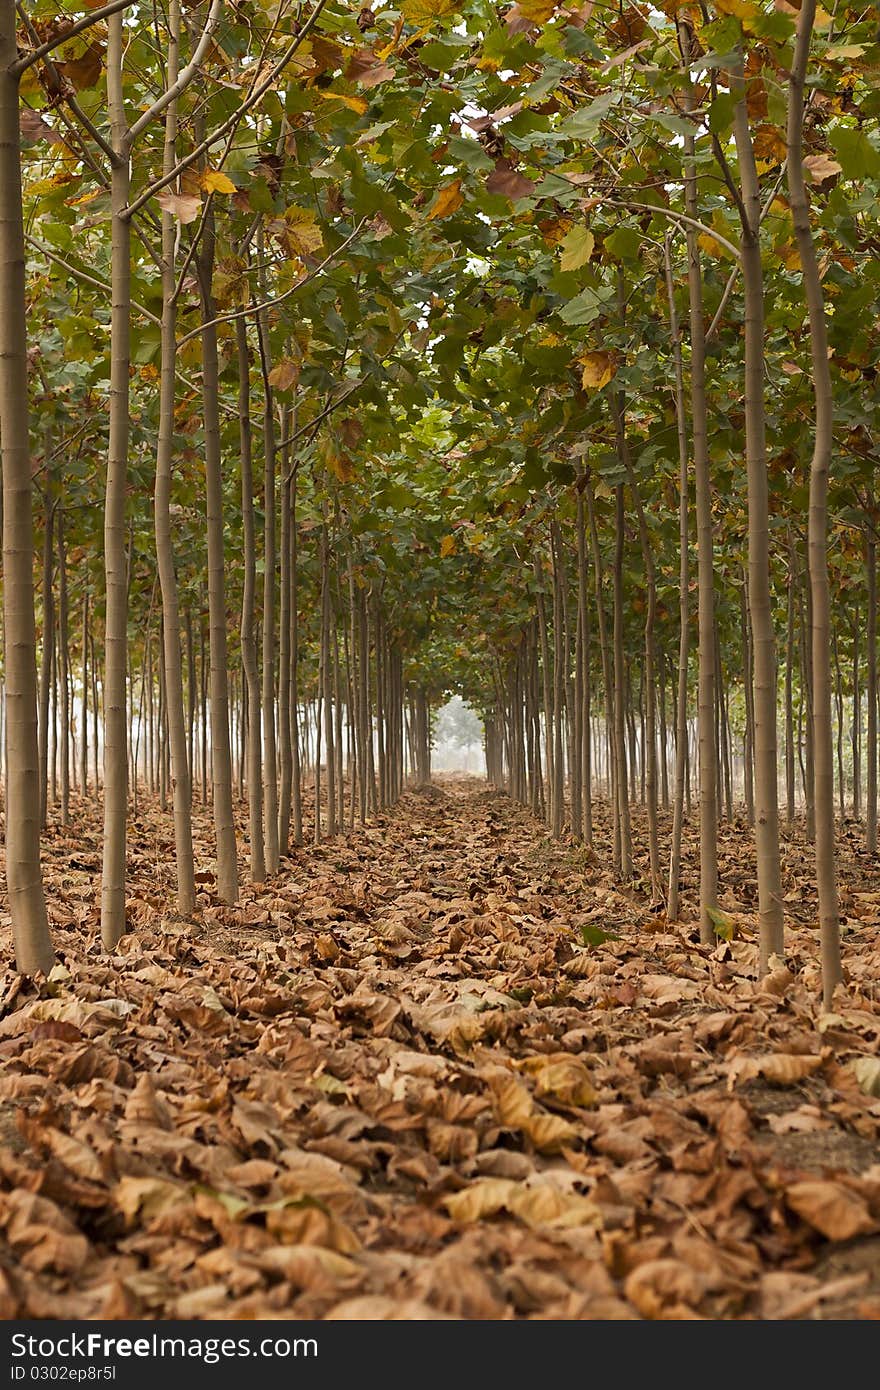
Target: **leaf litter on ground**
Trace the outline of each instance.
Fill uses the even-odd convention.
[[[59,960],[49,979],[23,982],[8,964],[0,985],[0,1315],[6,1318],[352,1318],[599,1319],[880,1317],[878,894],[853,836],[843,857],[847,979],[829,1014],[821,1011],[808,844],[795,834],[787,846],[789,921],[785,956],[759,981],[748,828],[727,826],[719,849],[730,938],[703,948],[692,920],[673,927],[639,893],[616,886],[610,871],[610,828],[598,807],[595,854],[549,840],[528,813],[475,779],[448,779],[428,796],[416,793],[352,837],[294,850],[273,883],[245,889],[235,909],[214,898],[208,816],[197,813],[200,907],[192,923],[175,918],[168,817],[143,804],[132,835],[129,931],[111,957],[100,952],[97,894],[99,828],[94,807],[78,806],[76,835],[50,828],[48,886]],[[684,900],[692,903],[697,847],[685,841]]]

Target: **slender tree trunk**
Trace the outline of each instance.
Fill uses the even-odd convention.
[[[261,698],[259,682],[255,628],[256,558],[249,366],[249,351],[245,321],[240,317],[236,322],[239,381],[238,405],[239,411],[242,521],[243,527],[243,592],[241,622],[241,664],[247,687],[248,730],[246,779],[248,796],[251,878],[256,884],[264,881],[266,874],[263,815]]]
[[[50,970],[54,959],[44,896],[40,860],[40,792],[37,721],[36,638],[34,607],[32,483],[30,461],[24,240],[22,223],[18,80],[9,69],[17,57],[15,4],[10,0],[0,0],[0,330],[4,336],[0,359],[0,444],[2,448],[3,606],[6,701],[6,740],[5,835],[6,879],[18,970],[27,975]]]
[[[298,607],[299,597],[297,517],[296,511],[297,495],[297,471],[295,467],[292,472],[290,499],[290,547],[291,551],[290,602],[290,653],[292,776],[291,795],[292,801],[293,843],[298,846],[303,842],[301,742],[299,712],[299,628]]]
[[[681,337],[674,295],[670,240],[667,236],[665,247],[666,282],[675,372],[674,392],[679,459],[679,642],[675,752],[676,756],[672,830],[666,916],[670,922],[678,921],[680,908],[680,880],[682,833],[687,772],[687,686],[689,639],[689,505],[688,448],[681,341]],[[702,317],[697,330],[702,333]],[[692,258],[688,247],[689,265]],[[699,274],[699,259],[695,265]]]
[[[841,827],[846,821],[844,758],[844,707],[842,674],[840,665],[837,626],[836,622],[832,628],[833,638],[833,656],[835,672],[835,691],[837,724],[836,737],[836,746],[838,773],[838,786],[839,814]]]
[[[828,353],[826,314],[820,274],[811,227],[802,160],[805,83],[817,0],[802,0],[794,57],[789,77],[788,150],[787,171],[791,210],[801,264],[809,319],[813,387],[816,415],[810,478],[808,534],[808,565],[812,602],[812,667],[813,689],[814,794],[816,827],[816,863],[822,959],[823,997],[827,1009],[842,975],[834,836],[833,761],[830,653],[831,615],[827,560],[827,493],[833,443],[833,395]],[[869,675],[873,656],[873,686],[869,703],[868,825],[871,842],[876,850],[877,783],[876,630],[873,651],[869,650]]]
[[[553,629],[553,711],[554,775],[553,816],[550,830],[555,839],[561,838],[563,830],[565,809],[565,767],[563,747],[563,727],[565,712],[565,671],[566,653],[564,635],[565,582],[561,567],[560,542],[557,525],[554,521],[551,533],[554,620]]]
[[[275,610],[276,556],[276,515],[274,397],[270,379],[270,364],[268,338],[263,315],[257,315],[257,326],[264,396],[263,433],[264,457],[264,570],[262,640],[263,800],[264,843],[266,871],[271,877],[278,873],[280,852],[279,843],[278,789],[275,711],[275,651],[276,633]],[[258,246],[261,259],[263,250],[262,238],[258,236]],[[266,293],[261,271],[260,280],[261,292]]]
[[[100,774],[99,739],[99,722],[100,716],[98,678],[98,668],[94,635],[92,630],[90,637],[91,670],[92,690],[92,714],[93,728],[92,735],[93,757],[93,772],[95,793],[97,796],[101,789]]]
[[[715,699],[715,616],[712,499],[708,439],[708,414],[706,396],[706,359],[702,267],[696,228],[686,227],[691,351],[690,387],[694,465],[698,584],[698,681],[697,704],[700,838],[700,939],[705,945],[714,942],[718,889],[717,845],[718,823],[717,765],[713,726]],[[685,203],[688,217],[699,218],[699,198],[694,138],[685,136]]]
[[[162,606],[162,662],[165,684],[164,709],[170,745],[178,913],[187,917],[194,911],[196,901],[191,814],[191,745],[188,751],[184,708],[179,601],[171,523],[171,490],[175,426],[176,337],[175,254],[177,227],[172,215],[162,212],[162,310],[159,421],[154,489],[154,530]],[[170,0],[168,27],[167,78],[169,85],[177,81],[179,68],[180,0]],[[175,166],[177,137],[177,104],[173,101],[166,110],[163,170],[167,173]],[[190,706],[193,698],[191,629],[188,625]]]
[[[776,718],[776,657],[769,577],[769,511],[764,408],[764,338],[763,277],[760,242],[760,192],[749,124],[741,62],[730,78],[736,101],[734,129],[740,174],[743,207],[741,251],[744,290],[746,459],[748,500],[749,598],[754,648],[755,776],[757,873],[759,894],[759,974],[765,975],[771,954],[783,954],[783,919],[777,797]]]
[[[853,669],[852,715],[851,736],[853,767],[853,816],[856,821],[861,820],[861,697],[859,627],[858,612],[853,616],[852,631]]]
[[[290,475],[290,445],[282,448],[281,466],[282,484],[280,543],[280,581],[278,680],[279,761],[280,771],[278,825],[279,856],[288,856],[290,846],[290,825],[293,767],[291,724],[291,503],[292,479]],[[290,408],[284,405],[281,415],[281,428],[282,440],[286,440],[290,431]]]
[[[205,213],[202,247],[197,263],[201,297],[203,369],[203,408],[204,412],[210,649],[211,723],[211,746],[213,801],[217,862],[217,892],[222,901],[234,904],[238,899],[238,872],[232,794],[232,775],[230,746],[223,524],[223,504],[219,412],[219,379],[213,279],[215,241],[213,209]]]
[[[130,145],[124,105],[123,68],[125,33],[121,12],[108,19],[107,95],[113,158],[111,173],[111,283],[112,287],[109,437],[104,518],[104,555],[106,596],[104,682],[104,833],[101,926],[104,948],[111,951],[126,930],[125,909],[127,804],[127,724],[126,687],[128,599],[125,520],[129,434],[130,307],[130,224],[124,215],[130,188]]]
[[[744,762],[744,794],[748,824],[754,826],[754,718],[752,698],[753,691],[752,676],[752,648],[747,599],[747,576],[743,572],[743,580],[740,592],[740,609],[741,643],[743,670],[743,686],[745,713]]]
[[[867,634],[866,639],[867,673],[866,687],[867,705],[865,839],[868,853],[876,853],[878,841],[877,832],[877,579],[876,542],[871,534],[866,544],[867,610]]]
[[[88,683],[89,667],[88,663],[89,643],[89,597],[88,588],[84,586],[83,595],[81,640],[82,686],[80,759],[80,782],[82,795],[85,797],[87,793],[88,767],[88,718],[89,700]]]
[[[786,799],[787,821],[789,828],[794,825],[796,792],[793,699],[793,684],[795,629],[795,596],[797,591],[796,574],[796,552],[791,534],[789,540],[789,575],[787,609],[786,665],[784,694],[786,785]]]
[[[41,655],[39,694],[39,738],[38,742],[40,809],[40,826],[45,829],[47,822],[49,779],[49,754],[50,704],[55,633],[54,593],[53,588],[55,504],[51,498],[47,473],[43,553],[42,596],[43,625]]]
[[[69,607],[63,502],[59,499],[57,519],[59,589],[59,641],[61,704],[61,825],[66,828],[69,823],[70,776],[71,755],[70,738],[71,711],[70,706]]]
[[[626,738],[626,705],[624,637],[623,562],[625,539],[624,490],[622,484],[615,488],[616,504],[616,541],[613,577],[613,608],[614,630],[613,638],[615,762],[617,771],[616,784],[620,830],[620,875],[625,880],[632,878],[632,849],[628,792]]]

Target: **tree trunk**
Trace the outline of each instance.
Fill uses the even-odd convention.
[[[274,400],[270,377],[270,362],[267,334],[263,315],[257,315],[257,326],[264,395],[263,437],[264,451],[264,570],[262,639],[263,801],[264,844],[266,872],[271,876],[277,874],[279,866],[279,835],[277,757],[275,714],[275,648],[276,514]],[[262,239],[258,236],[258,248],[262,260]],[[260,287],[264,294],[265,288],[261,272]]]
[[[824,1007],[830,1008],[833,993],[842,976],[834,835],[833,761],[830,652],[831,616],[827,560],[827,492],[833,442],[833,395],[828,353],[826,314],[819,267],[811,228],[802,157],[805,81],[817,0],[802,0],[794,58],[789,77],[788,144],[787,172],[792,216],[800,258],[809,319],[812,378],[816,416],[810,476],[808,535],[808,565],[812,602],[812,653],[816,862],[822,961]],[[873,650],[869,649],[869,683],[873,658],[873,679],[868,715],[868,828],[875,850],[877,837],[876,612]]]
[[[667,236],[665,247],[666,286],[670,317],[670,335],[673,348],[675,375],[674,392],[679,460],[679,642],[675,751],[676,756],[670,865],[667,898],[667,917],[670,922],[678,921],[680,908],[680,880],[682,833],[687,775],[687,684],[689,641],[689,522],[688,449],[680,330],[674,296],[670,240]],[[702,317],[697,332],[702,333]],[[689,265],[692,258],[688,247]],[[699,259],[695,265],[699,274]]]
[[[111,173],[112,280],[109,433],[104,519],[105,615],[104,706],[104,831],[101,926],[104,949],[112,950],[126,929],[125,910],[128,756],[126,690],[128,600],[125,521],[129,435],[130,306],[130,224],[124,215],[130,188],[130,153],[123,92],[123,60],[125,37],[122,14],[117,12],[108,19],[107,72],[107,95],[113,158]]]
[[[718,819],[717,764],[713,728],[715,697],[715,617],[712,500],[708,439],[708,415],[706,397],[706,358],[702,266],[696,228],[686,227],[691,351],[691,377],[690,386],[694,464],[698,583],[698,682],[697,705],[700,843],[700,939],[705,945],[714,942],[718,889],[717,845]],[[694,139],[686,135],[684,144],[685,162],[685,203],[688,217],[699,218],[699,196]],[[695,98],[689,90],[689,103]]]
[[[32,486],[29,436],[25,258],[22,220],[18,80],[9,70],[17,56],[15,4],[10,0],[0,0],[0,330],[4,336],[0,359],[0,444],[2,448],[3,602],[6,703],[6,763],[5,830],[6,878],[18,971],[28,975],[51,970],[54,959],[40,866],[40,822],[41,804],[38,754],[35,617],[34,612]]]
[[[866,848],[869,853],[876,853],[878,841],[877,832],[877,581],[876,542],[871,534],[866,544],[867,609],[867,632],[866,639],[867,673],[866,685],[867,707],[865,838]]]
[[[256,558],[249,367],[249,352],[245,319],[237,318],[236,323],[239,381],[238,403],[240,439],[241,493],[243,536],[243,591],[241,621],[241,664],[247,687],[248,726],[246,779],[248,799],[251,879],[256,883],[264,882],[266,874],[263,819],[261,703],[255,629]]]
[[[40,670],[39,699],[39,730],[38,749],[40,805],[40,826],[45,829],[47,822],[49,779],[49,751],[50,705],[55,634],[54,595],[53,587],[55,502],[51,498],[49,476],[47,472],[46,486],[42,584],[42,609],[43,623]]]
[[[769,512],[764,403],[764,336],[763,277],[760,242],[760,192],[746,104],[742,62],[731,75],[731,88],[737,100],[734,128],[740,174],[743,207],[741,249],[744,290],[746,459],[747,465],[749,579],[749,595],[754,651],[755,765],[756,838],[759,903],[759,975],[766,975],[770,955],[784,953],[783,919],[777,797],[776,712],[776,657],[769,577]]]
[[[200,290],[202,326],[203,374],[202,380],[205,439],[206,502],[210,652],[210,693],[212,784],[217,863],[217,891],[221,901],[232,904],[238,901],[238,872],[232,794],[232,775],[230,746],[223,522],[223,497],[220,444],[218,358],[215,320],[216,312],[212,288],[215,244],[213,212],[210,208],[205,214],[202,247],[197,263]]]
[[[170,214],[162,212],[162,310],[159,418],[154,489],[154,528],[162,607],[163,662],[165,682],[165,709],[170,747],[178,913],[187,917],[194,911],[196,901],[191,816],[190,751],[188,747],[184,708],[179,601],[171,523],[171,490],[175,429],[174,417],[176,366],[175,248],[178,225]],[[180,0],[170,0],[168,28],[167,80],[170,85],[176,82],[179,68]],[[176,165],[177,107],[173,101],[166,110],[163,169],[166,173]],[[191,630],[188,626],[190,659],[189,678],[191,708],[193,695]]]
[[[620,828],[620,873],[623,880],[632,878],[632,850],[627,776],[625,678],[623,579],[623,560],[625,540],[624,486],[618,485],[615,490],[616,504],[616,541],[613,577],[613,606],[614,734],[618,817]]]

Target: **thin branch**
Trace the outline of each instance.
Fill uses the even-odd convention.
[[[77,280],[92,287],[100,290],[108,296],[111,292],[110,285],[67,261],[51,248],[29,234],[25,232],[25,241],[37,251],[51,261],[58,265]],[[132,307],[150,321],[157,325],[161,324],[161,320],[143,305],[132,299]]]
[[[162,189],[175,181],[179,175],[240,122],[270,88],[311,31],[328,0],[317,0],[316,6],[297,35],[263,81],[256,86],[231,116],[210,135],[203,140],[169,172],[154,180],[141,193],[123,212],[122,217],[129,218]]]
[[[34,64],[80,33],[109,17],[133,5],[137,0],[113,0],[100,9],[92,12],[75,22],[67,29],[28,53],[20,56],[8,69],[11,75],[18,77]]]
[[[177,346],[178,350],[191,340],[199,336],[205,327],[222,323],[232,322],[238,319],[259,314],[266,310],[274,309],[319,276],[346,248],[355,239],[367,220],[365,216],[338,247],[327,256],[322,263],[278,296],[219,315],[214,319],[191,330],[178,340]]]
[[[166,108],[169,104],[179,98],[197,75],[201,63],[208,49],[220,20],[225,0],[213,0],[203,29],[192,55],[190,62],[181,71],[176,80],[138,119],[129,129],[127,141],[130,146],[137,138]]]
[[[651,204],[623,201],[612,199],[602,200],[627,210],[648,212],[666,217],[671,220],[691,227],[711,237],[726,249],[739,261],[741,256],[740,249],[727,239],[714,228],[677,210]]]

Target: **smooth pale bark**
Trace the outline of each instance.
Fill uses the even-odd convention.
[[[187,658],[187,694],[188,698],[187,719],[187,762],[191,802],[196,775],[195,750],[197,696],[197,677],[194,635],[191,609],[188,605],[185,615],[185,623]]]
[[[536,589],[535,600],[541,656],[542,690],[546,736],[545,741],[547,775],[546,808],[546,820],[548,825],[553,824],[555,789],[555,757],[554,742],[551,735],[552,693],[552,680],[549,644],[549,637],[544,590],[544,573],[539,552],[536,547],[533,562]]]
[[[802,0],[793,62],[789,76],[788,149],[787,170],[791,211],[802,269],[809,320],[812,381],[815,405],[814,447],[811,461],[808,528],[808,565],[811,595],[815,844],[824,1003],[829,1008],[833,993],[842,976],[834,835],[833,759],[830,651],[831,617],[827,559],[827,494],[833,442],[833,395],[829,362],[826,314],[820,272],[812,233],[802,159],[805,86],[811,36],[816,13],[816,0]],[[869,706],[868,822],[876,846],[877,786],[876,749],[876,632],[874,656],[874,688]]]
[[[89,701],[88,679],[89,673],[89,596],[87,587],[84,586],[82,606],[81,645],[81,675],[82,689],[81,734],[79,754],[79,772],[81,791],[84,796],[87,792],[88,766],[88,723]]]
[[[852,749],[853,771],[853,818],[858,821],[861,817],[861,685],[859,629],[858,614],[853,616],[852,629],[852,715],[850,732]]]
[[[40,789],[38,753],[35,616],[34,612],[32,487],[29,430],[24,236],[22,223],[18,80],[9,69],[17,57],[15,4],[10,0],[0,0],[0,331],[3,335],[0,356],[0,445],[2,449],[4,668],[6,693],[6,767],[5,834],[6,880],[18,971],[27,974],[50,971],[54,958],[40,868]]]
[[[800,651],[801,665],[801,677],[800,681],[802,704],[805,714],[804,738],[802,743],[803,753],[801,762],[805,810],[805,828],[807,837],[811,842],[815,840],[814,751],[812,654],[812,597],[808,567],[805,567],[800,595],[801,641]]]
[[[554,753],[553,813],[551,823],[551,834],[556,838],[562,838],[565,808],[565,767],[563,747],[563,728],[565,713],[565,665],[566,651],[564,637],[565,580],[560,552],[561,546],[558,525],[554,520],[551,530],[551,551],[553,586],[553,692],[552,733]]]
[[[292,835],[294,845],[301,845],[303,840],[302,795],[302,765],[299,709],[299,633],[298,600],[299,589],[297,519],[296,509],[297,499],[297,466],[291,470],[290,506],[290,637],[291,729],[292,758],[291,793]]]
[[[760,241],[761,199],[745,94],[741,60],[731,75],[731,88],[736,100],[734,127],[740,177],[742,205],[741,257],[744,293],[746,463],[747,467],[749,601],[754,651],[755,785],[755,828],[759,908],[759,975],[766,974],[770,956],[784,952],[783,915],[777,798],[776,655],[769,575],[769,507],[764,400],[764,323],[763,278]]]
[[[658,829],[658,783],[656,717],[655,632],[657,601],[654,559],[643,504],[625,440],[621,444],[626,458],[631,492],[636,504],[647,596],[644,636],[644,711],[643,764],[645,780],[645,801],[647,809],[650,871],[653,900],[662,902]]]
[[[278,703],[279,768],[280,772],[278,818],[279,856],[287,856],[290,845],[290,822],[292,787],[291,682],[290,646],[291,632],[291,503],[292,478],[290,474],[290,444],[282,448],[281,461],[282,486],[279,546],[280,556],[279,589]],[[281,414],[281,439],[286,441],[289,433],[289,407],[284,405]]]
[[[171,493],[175,430],[176,333],[175,254],[178,225],[169,213],[162,213],[162,295],[159,414],[154,491],[154,529],[162,608],[163,667],[165,690],[164,708],[170,749],[178,913],[186,917],[194,911],[196,901],[191,814],[191,755],[188,745],[183,693],[180,616],[171,521]],[[179,69],[180,0],[170,0],[168,25],[167,82],[176,83]],[[163,169],[173,168],[176,161],[177,103],[172,101],[166,110]],[[188,629],[190,658],[189,679],[191,709],[194,692],[191,649],[191,629]]]
[[[59,589],[59,626],[58,630],[61,721],[60,738],[61,760],[61,824],[65,829],[69,823],[71,752],[70,726],[71,722],[70,683],[69,612],[69,604],[63,502],[59,499],[57,522]]]
[[[603,581],[603,572],[592,484],[588,470],[586,478],[585,491],[593,565],[597,626],[599,638],[605,709],[605,723],[609,754],[609,789],[614,821],[614,839],[613,858],[614,866],[620,873],[621,865],[621,838],[617,781],[618,775],[614,734],[614,688],[613,671],[602,591]]]
[[[679,462],[679,641],[677,694],[676,703],[675,770],[673,801],[673,818],[667,898],[667,917],[670,922],[678,921],[680,906],[680,874],[687,760],[687,686],[689,642],[689,460],[680,327],[675,303],[670,240],[668,236],[665,245],[665,261],[666,283],[675,374],[674,379],[674,395]]]
[[[794,823],[796,804],[795,753],[793,698],[793,686],[795,627],[796,553],[792,537],[789,535],[789,578],[787,604],[786,659],[784,685],[785,755],[786,779],[786,818],[788,826],[792,827]]]
[[[236,336],[238,359],[238,397],[240,450],[242,528],[243,532],[241,629],[240,640],[242,670],[246,681],[248,720],[246,774],[249,815],[250,867],[252,882],[263,882],[266,875],[263,816],[261,695],[258,670],[255,625],[256,557],[249,366],[250,356],[245,319],[236,319]]]
[[[264,399],[263,422],[264,471],[264,567],[262,633],[262,673],[263,815],[265,866],[268,876],[277,874],[279,866],[279,827],[276,728],[275,718],[276,702],[275,668],[276,654],[275,586],[276,580],[276,513],[274,395],[270,380],[271,365],[265,319],[263,314],[256,316]],[[266,293],[262,273],[259,279],[261,292]],[[262,261],[263,245],[259,237],[258,250]]]
[[[614,734],[618,820],[620,827],[620,875],[625,880],[632,878],[632,848],[628,791],[626,738],[626,702],[624,634],[623,562],[625,538],[624,488],[620,485],[615,488],[616,508],[616,539],[613,574],[613,614]]]
[[[698,587],[698,672],[697,713],[700,843],[700,939],[705,945],[714,942],[718,907],[718,876],[717,853],[718,817],[717,760],[714,732],[715,684],[715,618],[712,498],[708,440],[708,415],[706,391],[706,354],[701,256],[696,228],[686,226],[691,354],[690,390],[694,468]],[[699,205],[694,139],[686,135],[684,144],[685,162],[685,204],[688,217],[698,219]]]
[[[837,724],[836,735],[836,747],[838,771],[838,791],[840,824],[844,824],[846,816],[845,797],[844,748],[844,706],[842,673],[840,663],[837,627],[835,623],[832,630],[833,640],[833,655],[835,674],[835,693]]]
[[[592,808],[591,711],[590,636],[588,594],[588,569],[586,547],[586,522],[584,496],[585,478],[578,478],[576,501],[577,566],[576,707],[575,735],[580,751],[581,792],[580,796],[582,835],[585,843],[591,847],[593,835]]]
[[[750,626],[748,621],[747,588],[747,579],[744,572],[742,586],[740,592],[740,628],[744,690],[745,722],[743,749],[744,781],[744,795],[747,821],[750,825],[754,825],[754,724],[752,704],[752,654]]]
[[[109,434],[104,515],[105,626],[104,653],[104,829],[101,918],[102,943],[110,951],[126,930],[125,909],[128,766],[126,669],[127,661],[128,588],[125,521],[129,436],[130,309],[130,224],[124,215],[130,191],[130,137],[125,114],[123,83],[124,28],[121,13],[108,20],[107,69],[107,95],[113,158],[111,172],[111,318],[109,406]]]
[[[232,776],[229,719],[228,672],[223,521],[223,493],[220,442],[218,354],[213,291],[215,240],[213,209],[205,214],[201,254],[197,259],[201,303],[203,367],[202,377],[205,449],[210,667],[210,719],[213,807],[216,843],[217,873],[217,892],[222,901],[232,904],[238,901],[238,870],[232,795]]]
[[[45,829],[47,822],[49,779],[49,745],[50,707],[55,629],[53,577],[54,559],[54,528],[55,506],[50,493],[50,481],[47,473],[45,501],[42,586],[42,636],[39,693],[39,721],[38,744],[40,805],[40,826]]]
[[[872,533],[866,543],[867,612],[866,645],[867,670],[866,675],[867,715],[866,749],[865,846],[868,853],[876,853],[878,841],[877,828],[877,580],[876,542]]]

